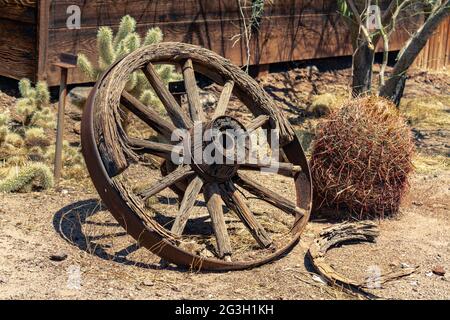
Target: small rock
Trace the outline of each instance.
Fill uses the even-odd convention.
[[[90,93],[92,89],[92,87],[75,87],[69,92],[68,97],[70,102],[75,105],[81,108],[83,108]]]
[[[81,124],[82,123],[78,122],[76,123],[75,123],[73,128],[73,132],[79,135],[80,133],[81,135]]]
[[[313,275],[312,278],[315,281],[319,283],[327,285],[325,284],[327,284],[326,280],[322,277],[317,275]]]
[[[401,268],[404,269],[411,268],[409,267],[411,266],[406,263],[401,263]]]
[[[424,274],[428,277],[432,277],[433,275],[433,271],[432,273],[431,271]]]
[[[422,202],[414,201],[411,203],[416,206],[423,206],[423,203]]]
[[[50,260],[60,262],[65,260],[66,258],[67,260],[68,255],[66,253],[62,252],[61,252],[59,253],[58,253],[50,255]]]
[[[148,280],[144,280],[142,283],[143,286],[146,286],[151,287],[155,285],[156,284],[152,281]]]
[[[447,273],[446,272],[442,266],[436,266],[432,269],[432,273],[433,273],[439,276],[443,276]]]
[[[67,195],[69,193],[67,189],[63,189],[62,191],[61,189],[61,194],[63,195]]]

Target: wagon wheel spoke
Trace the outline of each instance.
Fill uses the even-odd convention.
[[[235,181],[239,186],[248,191],[254,195],[267,202],[284,211],[289,214],[299,217],[301,217],[306,214],[305,210],[300,208],[293,202],[287,199],[281,195],[267,188],[255,181],[250,178],[246,175],[241,173],[238,173]]]
[[[145,140],[136,138],[128,137],[128,144],[135,152],[140,153],[148,153],[165,159],[170,160],[173,153],[177,152],[177,147],[169,144],[162,143]]]
[[[220,189],[217,183],[210,183],[205,185],[204,190],[204,194],[207,207],[208,211],[210,215],[212,224],[217,242],[217,246],[219,257],[224,259],[231,262],[231,252],[232,254],[231,244],[227,229],[224,218],[223,207],[222,209],[223,202],[220,193]]]
[[[226,82],[221,93],[216,109],[213,118],[224,115],[228,106],[231,95],[233,90],[234,84],[235,83],[231,80]]]
[[[251,133],[261,127],[262,127],[269,122],[270,118],[268,115],[261,115],[259,116],[253,120],[252,121],[246,128],[247,128],[248,133]]]
[[[183,110],[168,89],[158,74],[153,64],[149,62],[143,70],[144,73],[155,92],[156,93],[166,109],[170,118],[171,118],[173,123],[179,128],[183,128],[186,129],[191,128],[193,124],[191,120]]]
[[[163,190],[168,187],[186,178],[188,178],[194,174],[194,172],[190,166],[181,166],[177,168],[177,169],[165,176],[160,179],[154,184],[152,186],[141,191],[137,194],[145,200],[149,198]]]
[[[170,141],[172,133],[176,128],[173,124],[167,121],[163,118],[156,112],[152,108],[148,107],[126,91],[123,91],[121,97],[120,101],[123,106],[156,131],[162,135]]]
[[[223,198],[228,207],[234,210],[244,224],[248,229],[254,238],[262,248],[267,248],[271,246],[272,242],[270,237],[264,228],[257,220],[245,202],[242,196],[231,181],[229,181],[224,184],[223,189]]]
[[[254,163],[250,162],[240,164],[240,169],[245,170],[256,171],[260,171],[264,170],[266,172],[272,172],[289,177],[293,177],[302,171],[301,166],[286,162],[280,162],[272,160],[273,161],[263,161]]]
[[[179,212],[175,220],[171,230],[174,234],[180,235],[182,234],[188,219],[191,213],[195,203],[197,197],[200,192],[203,185],[203,182],[201,178],[197,176],[190,182],[186,190],[182,201],[180,207]]]
[[[196,82],[195,74],[193,66],[191,59],[187,59],[183,66],[183,73],[185,86],[189,105],[189,111],[191,118],[194,122],[197,121],[204,121],[205,119],[202,106],[200,100],[198,89]]]

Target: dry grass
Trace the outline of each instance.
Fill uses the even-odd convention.
[[[436,155],[430,155],[419,153],[413,158],[413,162],[416,173],[421,174],[430,174],[445,171],[450,171],[450,159],[448,156]]]
[[[446,96],[437,96],[412,99],[404,99],[400,109],[402,113],[413,126],[428,128],[450,128],[450,96]]]

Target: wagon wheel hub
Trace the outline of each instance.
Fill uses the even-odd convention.
[[[236,119],[230,116],[221,116],[207,122],[197,122],[190,131],[190,148],[191,152],[189,160],[194,171],[203,179],[210,182],[224,182],[228,180],[236,174],[239,168],[239,163],[244,162],[248,155],[249,141],[249,135],[245,127]]]

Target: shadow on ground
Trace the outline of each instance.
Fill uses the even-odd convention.
[[[112,254],[107,251],[111,251],[111,247],[97,242],[106,237],[114,237],[112,238],[122,237],[126,235],[125,231],[112,234],[98,235],[91,236],[84,233],[83,230],[85,226],[89,225],[103,227],[119,227],[119,223],[99,222],[89,221],[88,218],[93,216],[106,209],[98,199],[90,199],[76,202],[62,208],[54,215],[53,222],[54,229],[61,237],[69,243],[88,253],[96,256],[102,259],[115,262],[126,265],[131,265],[148,269],[178,269],[158,262],[152,263],[144,263],[133,259],[129,257],[132,253],[137,251],[140,247],[137,243],[128,246]]]

